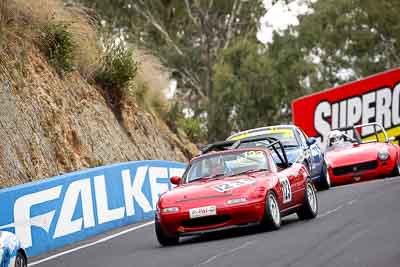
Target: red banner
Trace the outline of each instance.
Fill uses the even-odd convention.
[[[323,143],[326,136],[330,130],[354,125],[362,123],[377,122],[381,124],[388,132],[388,136],[400,136],[400,68],[398,68],[357,81],[345,84],[341,86],[329,89],[297,99],[292,102],[293,123],[301,128],[310,136],[321,137]],[[364,136],[371,134],[367,127],[361,134]]]

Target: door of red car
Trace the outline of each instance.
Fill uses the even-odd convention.
[[[296,200],[296,197],[294,193],[296,192],[296,176],[293,175],[286,171],[279,173],[279,182],[281,187],[282,197],[282,209],[285,209],[293,205],[293,204]]]
[[[294,164],[286,170],[280,173],[279,174],[279,181],[281,185],[282,193],[282,204],[283,204],[282,208],[285,209],[297,204],[301,202],[304,196],[304,177],[301,171],[301,164]]]
[[[305,182],[305,177],[309,176],[307,175],[305,167],[301,164],[297,163],[292,166],[294,170],[294,172],[293,174],[295,178],[294,177],[294,182],[296,185],[295,200],[294,204],[298,204],[303,202],[304,200],[304,195],[306,183]]]

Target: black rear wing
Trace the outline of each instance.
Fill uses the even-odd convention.
[[[287,167],[290,165],[288,161],[286,153],[283,145],[278,139],[271,137],[261,136],[263,137],[252,137],[240,140],[234,141],[222,141],[214,143],[208,145],[202,149],[201,154],[205,154],[214,151],[219,151],[235,149],[240,148],[241,144],[261,141],[266,141],[269,143],[262,147],[272,149],[276,154],[282,163],[283,167]]]

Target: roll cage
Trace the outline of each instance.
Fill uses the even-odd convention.
[[[262,136],[264,137],[252,137],[240,140],[234,141],[222,141],[210,144],[205,147],[201,150],[201,154],[205,154],[209,153],[213,151],[217,151],[232,150],[240,148],[242,144],[260,141],[266,141],[269,143],[262,147],[265,148],[270,149],[274,151],[281,162],[280,166],[286,168],[290,165],[288,161],[286,153],[284,147],[281,142],[277,139],[272,137],[268,137]]]
[[[352,131],[353,133],[354,138],[353,142],[356,142],[360,144],[363,142],[360,134],[358,130],[356,129],[360,129],[364,127],[373,127],[374,131],[374,133],[368,136],[372,136],[375,135],[377,141],[378,139],[379,141],[379,135],[378,137],[379,132],[382,132],[385,140],[384,142],[387,143],[389,142],[389,139],[385,130],[382,126],[381,124],[375,122],[373,123],[369,123],[345,127],[336,129],[342,132]],[[346,134],[347,137],[352,138],[347,135]]]

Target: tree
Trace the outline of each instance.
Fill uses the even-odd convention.
[[[79,0],[98,10],[103,17],[107,19],[112,28],[126,33],[131,41],[157,55],[171,71],[178,84],[178,97],[195,110],[195,118],[205,109],[207,114],[209,141],[225,138],[232,131],[288,121],[290,117],[290,103],[296,97],[399,66],[400,60],[400,23],[397,17],[400,10],[400,0],[320,0],[312,4],[313,13],[300,17],[300,25],[291,27],[282,34],[275,34],[273,43],[265,47],[257,43],[255,37],[259,18],[265,11],[261,0],[228,0],[224,1],[204,0]]]
[[[296,41],[303,56],[307,58],[310,63],[314,58],[314,75],[310,77],[309,87],[315,91],[334,86],[338,84],[357,79],[399,66],[400,62],[400,46],[399,42],[400,34],[400,22],[397,17],[400,10],[400,1],[394,0],[383,0],[379,1],[371,0],[326,0],[317,2],[312,6],[315,12],[301,18],[299,26],[293,27],[285,33],[285,37],[294,32],[298,33]]]
[[[215,109],[218,115],[210,119],[211,125],[216,128],[211,129],[219,138],[228,136],[233,131],[243,130],[251,128],[288,122],[290,118],[290,101],[295,97],[302,95],[303,91],[300,81],[308,74],[307,70],[308,66],[300,56],[295,47],[287,45],[285,50],[278,49],[283,45],[278,42],[267,48],[254,39],[236,39],[229,48],[225,50],[214,67],[214,77],[215,93],[214,97]]]
[[[79,0],[96,9],[110,22],[112,28],[125,29],[129,36],[129,40],[150,51],[159,57],[166,66],[171,70],[173,77],[178,80],[178,95],[196,111],[201,110],[201,106],[206,106],[208,118],[217,116],[212,108],[216,105],[208,104],[213,102],[213,66],[220,53],[231,45],[232,41],[239,36],[244,39],[255,36],[257,31],[259,18],[265,12],[262,0],[226,0],[222,1],[210,0],[110,0]],[[209,135],[209,140],[214,140],[217,136],[211,131]]]

